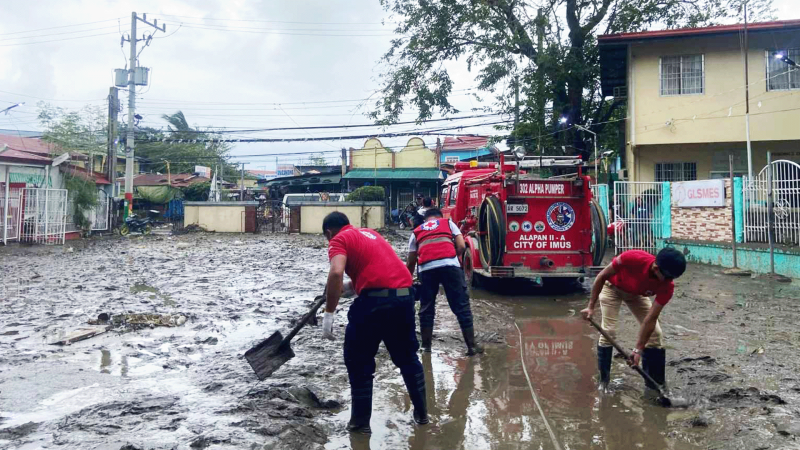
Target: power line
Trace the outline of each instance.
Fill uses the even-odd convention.
[[[21,34],[42,31],[54,29],[57,29],[73,27],[107,22],[122,19],[119,17],[115,18],[103,20],[72,25],[68,25],[52,27],[36,29],[32,30],[22,31],[7,33],[0,33],[0,37],[1,36],[16,34]]]
[[[83,30],[69,31],[62,32],[58,33],[45,34],[32,36],[26,36],[18,37],[4,38],[0,39],[0,41],[28,39],[61,35],[88,32],[108,29],[111,28],[119,28],[116,26],[110,26],[106,27],[102,27]]]
[[[248,22],[271,23],[296,24],[304,24],[311,25],[315,24],[322,25],[358,25],[379,24],[383,24],[384,22],[312,22],[288,21],[260,20],[254,19],[241,19],[219,18],[200,17],[192,16],[175,15],[165,14],[157,14],[161,16],[181,18],[201,20],[226,21],[235,22]],[[386,22],[384,23],[396,23],[394,22]]]
[[[103,101],[104,103],[107,99],[106,98],[86,100],[77,100],[57,99],[45,98],[28,95],[5,91],[0,90],[0,94],[1,93],[23,97],[32,98],[40,100],[49,101],[77,102],[89,103]]]
[[[118,32],[113,32],[109,33],[102,33],[90,35],[67,38],[58,39],[42,41],[22,43],[12,44],[0,44],[0,47],[19,46],[37,44],[55,42],[59,42],[63,41],[93,37],[99,36],[114,35],[118,34]]]
[[[273,31],[255,31],[224,28],[213,28],[190,25],[183,23],[181,25],[187,28],[215,31],[237,32],[259,34],[278,35],[312,36],[329,37],[376,37],[385,36],[387,37],[396,35],[394,33],[374,34],[330,34],[308,33],[297,33]],[[350,30],[343,30],[343,32],[353,32]]]

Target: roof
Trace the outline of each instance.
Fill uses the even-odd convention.
[[[424,168],[376,169],[363,168],[361,169],[353,169],[345,175],[345,179],[366,179],[415,180],[439,180],[443,178],[440,168]]]
[[[310,174],[308,173],[316,174],[335,173],[341,171],[341,166],[337,165],[295,165],[295,169],[299,170],[303,174]]]
[[[329,184],[336,184],[340,183],[341,177],[340,173],[328,173],[324,174],[307,174],[295,176],[275,178],[264,183],[267,186],[307,186]]]
[[[24,151],[16,150],[8,146],[3,151],[4,145],[0,142],[0,161],[4,161],[14,163],[40,165],[45,166],[51,164],[52,160],[49,158],[40,154],[29,153]]]
[[[106,178],[104,174],[95,172],[90,176],[88,170],[84,168],[78,166],[70,165],[63,165],[59,166],[62,172],[69,172],[74,175],[80,177],[84,179],[89,179],[94,180],[95,184],[106,185],[111,185],[110,181]]]
[[[167,174],[141,174],[134,177],[133,184],[135,186],[160,186],[185,187],[196,183],[205,182],[211,182],[209,178],[193,175],[195,174],[172,174],[171,176]]]
[[[737,34],[744,30],[744,24],[734,24],[730,25],[722,25],[692,28],[684,28],[665,30],[648,31],[602,35],[598,36],[598,41],[600,45],[621,43],[631,41],[691,37],[707,35],[728,34]],[[789,31],[800,30],[800,20],[787,20],[783,21],[759,22],[747,24],[748,32],[781,31]]]
[[[40,138],[22,137],[18,136],[0,134],[0,148],[4,144],[12,149],[45,156],[49,156],[56,147],[54,144],[42,141]]]
[[[277,174],[275,170],[246,170],[246,172],[252,175],[261,177],[270,176],[268,177],[273,177]]]
[[[442,147],[442,151],[467,150],[474,150],[488,147],[489,136],[461,136],[459,137],[445,137],[444,142]]]

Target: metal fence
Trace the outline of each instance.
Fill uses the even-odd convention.
[[[791,245],[795,246],[800,245],[800,167],[797,163],[785,160],[779,160],[773,162],[751,180],[743,176],[744,242],[769,243],[769,189],[771,180],[772,192],[772,231],[775,244]]]
[[[20,219],[21,225],[21,233],[19,237],[20,242],[47,244],[63,244],[65,239],[68,198],[68,193],[66,189],[44,189],[24,188],[22,192],[22,200],[23,206]]]
[[[104,231],[109,229],[109,212],[111,200],[105,191],[97,190],[98,202],[96,206],[84,214],[91,225],[90,231]],[[72,199],[69,199],[67,207],[66,232],[69,233],[81,231],[80,227],[74,222],[74,204]]]
[[[656,253],[658,249],[656,240],[662,236],[662,183],[650,182],[614,182],[614,221],[619,223],[615,228],[614,240],[617,254],[633,249],[643,250],[652,253]]]
[[[0,237],[5,245],[9,241],[18,240],[20,232],[20,217],[22,201],[22,192],[23,188],[10,188],[8,198],[6,200],[6,194],[4,189],[0,190]]]

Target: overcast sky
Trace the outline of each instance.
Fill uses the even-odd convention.
[[[163,127],[160,115],[183,110],[191,124],[201,126],[262,128],[370,123],[364,115],[375,102],[358,100],[374,96],[384,67],[378,61],[389,46],[393,24],[380,24],[388,17],[377,0],[316,0],[300,1],[262,0],[167,0],[123,1],[99,0],[0,0],[0,109],[23,100],[27,103],[0,117],[1,129],[38,130],[36,103],[40,98],[62,107],[79,108],[85,104],[103,105],[113,80],[113,69],[126,67],[129,52],[127,43],[120,48],[121,35],[130,32],[131,10],[168,25],[165,33],[155,33],[156,38],[141,52],[140,65],[151,68],[150,85],[139,90],[137,110],[148,126]],[[329,151],[363,144],[363,139],[328,142],[236,144],[234,155]],[[450,64],[457,89],[451,101],[467,116],[470,108],[482,106],[468,94],[475,83],[462,64]],[[376,128],[344,130],[286,131],[258,134],[262,137],[302,137],[371,133]],[[773,0],[781,20],[800,18],[797,0]],[[249,169],[274,169],[275,157],[244,157]],[[493,118],[460,120],[458,124],[471,125],[498,120]],[[386,146],[404,145],[408,138],[383,139]],[[283,163],[298,163],[307,156],[282,156]],[[491,132],[488,126],[468,128],[455,132]],[[153,31],[140,22],[138,36]],[[390,131],[412,130],[413,126],[397,126]],[[445,127],[442,123],[430,123],[421,128]],[[403,119],[414,120],[415,112],[409,110]],[[339,161],[335,153],[327,153],[332,163]],[[436,137],[423,138],[432,147]],[[127,94],[121,97],[127,107]]]

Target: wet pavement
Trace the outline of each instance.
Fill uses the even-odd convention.
[[[800,319],[798,284],[778,284],[760,279],[726,278],[717,267],[693,266],[677,284],[676,297],[665,310],[662,323],[667,339],[668,379],[674,392],[694,401],[690,409],[665,409],[642,396],[643,381],[619,359],[614,360],[610,393],[602,394],[596,390],[596,333],[576,315],[587,301],[587,284],[556,292],[526,284],[493,286],[502,293],[473,289],[472,302],[479,336],[486,344],[486,354],[466,358],[458,326],[444,299],[439,300],[433,353],[420,355],[425,368],[431,425],[415,426],[402,378],[383,348],[378,354],[371,436],[351,436],[343,429],[349,417],[349,391],[341,351],[348,300],[337,310],[334,343],[321,338],[320,328],[304,328],[292,344],[297,356],[260,384],[242,356],[249,347],[278,329],[285,332],[322,291],[327,267],[325,240],[318,236],[188,234],[183,236],[93,240],[78,244],[71,253],[67,248],[0,248],[0,448],[92,448],[107,449],[194,448],[307,449],[460,449],[795,448],[800,387],[796,349],[800,340],[793,323]],[[182,314],[188,321],[181,326],[115,330],[64,347],[47,344],[101,314]],[[636,326],[630,314],[622,313],[619,338],[629,346],[635,339]],[[402,236],[389,236],[399,250],[404,245]]]

